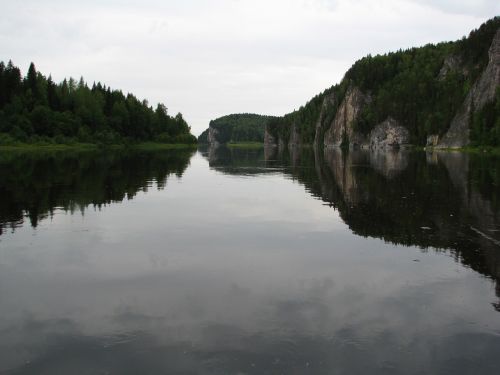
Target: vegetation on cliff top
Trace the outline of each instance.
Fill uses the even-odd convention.
[[[33,63],[29,67],[26,77],[22,77],[20,69],[10,61],[7,65],[0,61],[0,145],[8,145],[18,143],[45,144],[62,143],[84,143],[117,144],[144,142],[175,143],[196,143],[196,138],[190,134],[190,128],[180,113],[174,117],[169,115],[165,106],[160,103],[154,110],[146,100],[141,101],[131,94],[124,95],[122,91],[114,90],[99,83],[90,86],[82,79],[78,82],[71,78],[58,84],[54,83],[51,77],[47,78],[37,71]]]
[[[216,137],[218,142],[223,144],[227,143],[256,142],[262,143],[264,140],[264,134],[265,128],[268,123],[274,117],[254,114],[232,114],[211,121],[209,125],[211,128],[215,129],[217,134]],[[209,130],[207,129],[198,138],[199,143],[208,143],[208,134]]]
[[[370,103],[365,106],[354,126],[355,130],[367,134],[379,123],[391,116],[410,131],[411,143],[424,146],[428,135],[443,135],[449,127],[450,123],[472,86],[488,63],[488,52],[493,38],[500,26],[500,17],[495,17],[459,41],[428,45],[378,56],[368,56],[356,62],[349,70],[342,81],[310,100],[307,104],[295,111],[282,117],[273,119],[268,126],[270,134],[286,142],[290,137],[291,128],[294,124],[302,143],[314,143],[317,122],[321,120],[322,132],[331,123],[350,86],[357,87],[363,92],[371,97]],[[471,134],[471,143],[500,147],[500,93],[495,102],[476,113]],[[320,115],[324,101],[328,96],[332,99],[326,103],[322,119]],[[321,143],[324,134],[320,134]]]

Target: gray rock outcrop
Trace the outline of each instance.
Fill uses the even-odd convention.
[[[209,145],[218,146],[219,144],[219,142],[217,138],[218,131],[215,128],[209,127],[208,138],[207,137]]]
[[[274,136],[272,136],[266,127],[264,134],[264,144],[266,147],[273,146],[277,146],[277,141]]]
[[[457,148],[466,146],[470,143],[470,139],[469,135],[470,131],[469,126],[473,111],[482,109],[484,105],[494,99],[497,89],[500,85],[500,30],[498,30],[494,38],[489,51],[489,61],[487,67],[473,86],[460,109],[453,119],[448,131],[443,137],[438,146],[440,148]]]
[[[439,73],[438,78],[441,81],[445,79],[447,75],[451,72],[459,72],[463,74],[463,75],[467,75],[469,73],[464,69],[462,60],[459,55],[458,57],[456,54],[452,54],[445,58],[443,65]]]
[[[409,144],[409,131],[395,120],[390,117],[383,122],[377,125],[371,132],[369,138],[369,147],[372,149],[390,149],[399,148],[408,144]]]
[[[288,145],[289,147],[293,147],[300,146],[301,144],[301,138],[299,132],[298,132],[296,123],[292,123],[294,124],[291,127],[290,140],[289,138]]]
[[[369,103],[371,100],[370,96],[365,94],[358,88],[354,86],[350,86],[347,91],[344,99],[340,105],[333,121],[327,130],[324,137],[324,145],[327,147],[340,147],[346,136],[348,141],[352,143],[355,138],[354,124],[365,105]]]
[[[426,146],[429,147],[434,147],[438,145],[439,143],[439,136],[437,135],[430,135],[427,137]]]
[[[322,144],[324,140],[325,126],[326,116],[327,112],[330,108],[334,106],[335,102],[335,96],[332,92],[324,98],[321,109],[318,119],[316,123],[315,131],[314,146],[317,146]]]

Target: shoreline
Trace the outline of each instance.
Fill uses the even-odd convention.
[[[147,151],[181,149],[194,149],[199,146],[196,144],[172,144],[149,142],[143,142],[145,143],[129,144],[102,145],[91,143],[59,144],[26,144],[4,145],[0,145],[0,152],[41,152],[45,151],[49,152],[56,151],[86,151],[109,150],[116,150],[127,149]]]
[[[500,155],[500,147],[484,146],[471,146],[452,148],[442,148],[427,146],[420,146],[408,145],[405,147],[398,148],[402,150],[429,152],[456,152],[480,154]],[[280,147],[275,144],[271,145],[257,142],[243,142],[241,143],[233,143],[219,144],[218,146],[233,148],[253,148],[276,147]],[[302,144],[300,145],[295,145],[292,147],[305,148],[316,147],[312,144]],[[199,146],[210,146],[210,144],[199,144]],[[385,149],[385,151],[390,151],[393,149]],[[339,147],[337,148],[341,149],[343,148]]]

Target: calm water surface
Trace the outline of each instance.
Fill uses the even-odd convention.
[[[340,152],[315,153],[312,149],[231,150],[220,148],[196,151],[62,153],[50,154],[0,154],[0,374],[499,374],[500,363],[500,158],[455,154]]]

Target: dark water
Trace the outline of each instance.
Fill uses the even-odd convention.
[[[316,153],[312,150],[230,150],[222,148],[202,151],[61,153],[0,155],[0,374],[499,374],[500,364],[500,158],[460,154],[337,152]]]

